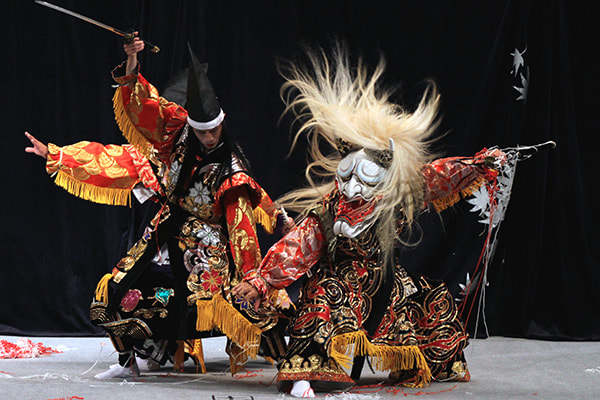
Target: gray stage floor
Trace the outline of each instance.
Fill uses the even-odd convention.
[[[188,362],[185,373],[175,374],[168,366],[156,373],[147,373],[137,379],[100,381],[93,378],[95,374],[106,369],[117,360],[108,338],[64,338],[29,338],[34,342],[57,348],[64,352],[30,359],[0,359],[0,400],[7,400],[135,400],[139,399],[184,400],[232,400],[293,399],[288,395],[278,393],[274,384],[275,368],[262,360],[252,360],[247,366],[247,370],[233,377],[227,372],[228,360],[224,350],[225,339],[221,338],[204,339],[204,346],[207,374],[195,374],[193,363]],[[385,374],[365,370],[359,386],[348,393],[323,394],[317,392],[317,398],[355,400],[387,399],[420,396],[430,399],[600,399],[600,342],[553,342],[493,337],[488,339],[471,340],[466,352],[472,379],[470,383],[433,383],[425,389],[411,389],[382,385]],[[0,336],[0,338],[15,343],[18,337]]]

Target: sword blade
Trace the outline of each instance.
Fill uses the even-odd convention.
[[[35,0],[35,4],[36,3],[69,15],[102,28],[110,31],[124,37],[128,34],[122,31],[105,24],[93,19],[74,12],[56,5],[43,1],[39,0]]]

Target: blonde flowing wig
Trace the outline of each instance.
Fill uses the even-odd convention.
[[[280,92],[286,108],[284,113],[292,112],[299,126],[292,143],[293,150],[301,136],[307,135],[309,163],[306,173],[308,186],[288,193],[278,200],[284,207],[297,212],[302,216],[312,207],[319,203],[327,193],[334,189],[336,170],[342,155],[334,150],[338,138],[356,147],[377,151],[390,150],[390,139],[393,140],[393,157],[382,182],[376,187],[377,205],[372,216],[387,232],[386,236],[394,235],[396,230],[395,222],[402,216],[406,225],[411,226],[424,203],[424,185],[422,166],[431,159],[427,149],[428,141],[438,124],[437,115],[439,103],[439,96],[434,85],[430,84],[425,91],[416,109],[411,113],[389,100],[394,91],[380,86],[380,81],[385,69],[385,60],[383,56],[371,71],[360,56],[352,66],[347,48],[339,43],[328,56],[323,49],[307,51],[308,61],[306,67],[289,62],[279,64],[279,70],[285,80]],[[323,153],[328,147],[330,154]]]

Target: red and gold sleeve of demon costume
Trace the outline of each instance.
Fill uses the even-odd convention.
[[[488,150],[484,148],[473,157],[454,157],[438,159],[429,164],[424,167],[423,172],[426,184],[426,192],[425,199],[426,203],[432,203],[437,210],[441,211],[456,204],[463,197],[469,196],[487,182],[494,181],[497,177],[497,171],[487,166],[485,162],[486,158],[490,157],[497,158],[501,158],[505,155],[497,150]]]
[[[182,107],[159,96],[158,90],[136,71],[130,75],[123,75],[125,68],[125,62],[112,71],[113,78],[120,85],[117,89],[113,98],[113,106],[116,120],[125,138],[145,156],[151,159],[156,156],[163,162],[168,164],[172,148],[177,139],[180,132],[187,120],[187,111]]]
[[[59,147],[51,143],[48,146],[49,153],[47,158],[46,169],[49,174],[55,176],[55,183],[77,197],[103,204],[116,205],[126,205],[130,204],[131,191],[136,184],[142,183],[147,187],[155,191],[159,190],[158,182],[147,159],[143,156],[131,145],[103,145],[95,142],[83,141],[67,146]]]
[[[287,286],[304,274],[324,255],[326,244],[325,235],[321,228],[319,221],[314,216],[309,216],[301,223],[270,248],[258,269],[246,275],[244,280],[252,284],[259,292],[262,298],[266,297],[270,289],[280,289]]]

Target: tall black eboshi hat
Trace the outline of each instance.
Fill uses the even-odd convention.
[[[221,108],[217,98],[207,76],[208,63],[199,63],[188,42],[188,48],[190,56],[190,65],[188,69],[187,94],[185,107],[188,113],[188,122],[191,127],[200,130],[209,130],[219,125],[223,120],[225,115]]]

